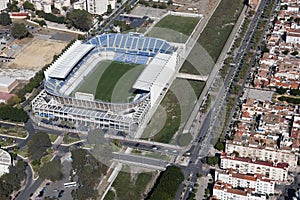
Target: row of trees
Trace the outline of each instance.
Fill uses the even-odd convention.
[[[149,196],[145,199],[152,200],[159,200],[174,199],[177,190],[179,186],[184,179],[184,176],[180,168],[175,166],[170,166],[159,176],[155,185],[153,189],[149,194]]]
[[[5,174],[4,175],[0,177],[0,199],[3,200],[7,200],[11,199],[10,196],[11,195],[13,191],[18,191],[21,187],[21,181],[25,179],[26,173],[25,175],[26,164],[24,161],[20,160],[15,164],[17,165],[14,166],[10,166],[9,169],[9,173]]]
[[[65,18],[62,16],[57,16],[50,13],[46,13],[43,11],[36,11],[36,13],[40,18],[44,18],[45,20],[61,24],[65,23]]]
[[[285,102],[296,104],[300,104],[300,99],[299,98],[295,98],[291,97],[282,96],[277,99],[281,101],[287,101]]]
[[[91,155],[88,151],[81,149],[76,149],[71,152],[72,154],[72,165],[73,169],[77,172],[78,180],[79,183],[81,187],[73,191],[72,190],[72,195],[73,199],[96,199],[98,194],[96,189],[95,188],[95,187],[99,181],[99,178],[106,172],[107,168],[107,166],[106,166],[101,163]]]
[[[31,33],[29,33],[29,32],[25,26],[25,24],[23,23],[14,23],[14,24],[11,29],[11,34],[12,34],[14,38],[21,39],[27,37],[32,37]]]
[[[61,24],[66,24],[68,28],[74,27],[80,30],[84,31],[88,31],[91,27],[93,22],[93,18],[91,14],[88,12],[84,10],[80,10],[76,9],[69,12],[68,11],[66,18],[62,16],[57,16],[53,14],[49,13],[45,13],[44,11],[36,11],[36,13],[40,18],[44,18],[45,20]]]
[[[22,109],[14,107],[7,105],[1,105],[0,108],[0,119],[5,120],[10,120],[16,122],[27,122],[28,118],[27,113]]]
[[[42,132],[37,132],[28,143],[27,145],[28,149],[28,153],[31,160],[38,162],[40,162],[40,159],[47,154],[47,149],[52,146],[49,136],[46,133]]]
[[[60,180],[63,178],[62,167],[63,167],[61,163],[60,159],[56,159],[54,160],[53,160],[43,164],[39,171],[39,175],[42,179],[47,180],[51,180],[53,182]]]
[[[0,25],[6,26],[12,23],[11,19],[8,13],[4,12],[0,13]]]

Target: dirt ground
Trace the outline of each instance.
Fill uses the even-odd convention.
[[[29,41],[25,41],[28,43],[26,44],[19,44],[21,48],[15,57],[15,59],[13,62],[5,63],[3,67],[7,68],[22,69],[26,69],[37,70],[41,68],[46,64],[50,63],[52,61],[53,57],[55,54],[59,54],[63,48],[67,45],[67,42],[58,41],[54,40],[46,40],[36,39],[36,38]]]

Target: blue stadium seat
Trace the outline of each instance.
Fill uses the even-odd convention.
[[[116,52],[119,53],[126,53],[126,50],[124,49],[116,49]]]
[[[113,47],[115,40],[116,34],[109,34],[109,47]]]
[[[130,63],[135,63],[136,61],[137,56],[136,55],[126,54],[125,62]]]
[[[141,50],[142,50],[144,41],[145,39],[144,38],[140,38],[138,42],[138,49]]]
[[[134,38],[133,41],[132,45],[132,49],[136,49],[137,44],[138,40],[138,38]]]
[[[124,62],[125,62],[125,60],[126,54],[120,53],[116,53],[115,57],[114,58],[115,61]]]
[[[126,44],[126,48],[130,49],[132,44],[133,38],[132,37],[128,37]]]
[[[149,43],[150,39],[147,37],[145,40],[145,42],[143,46],[143,50],[146,51],[147,51],[147,50]]]
[[[138,56],[136,62],[136,64],[146,65],[148,60],[148,57],[146,56]]]
[[[119,47],[121,43],[122,35],[121,34],[117,34],[115,45],[117,47]]]
[[[109,44],[107,44],[107,35],[101,35],[100,37],[100,41],[103,47],[104,45],[105,47]]]
[[[127,35],[123,35],[122,38],[122,39],[121,43],[120,48],[124,48],[125,46],[126,41],[127,39]]]
[[[163,53],[168,49],[169,45],[167,42],[164,42],[163,46],[161,47],[160,52]]]
[[[156,39],[152,38],[150,39],[150,43],[148,49],[148,50],[153,51]]]

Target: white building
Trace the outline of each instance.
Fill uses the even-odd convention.
[[[79,1],[78,1],[73,4],[73,8],[76,9],[82,10],[86,10],[86,1],[85,0],[81,0]]]
[[[51,5],[52,2],[48,0],[33,0],[33,4],[34,4],[36,10],[42,10],[46,13],[50,13],[52,12]]]
[[[300,44],[300,30],[295,30],[291,31],[288,31],[287,34],[286,39],[286,43],[299,44]]]
[[[294,154],[296,153],[289,151],[291,150],[277,149],[271,148],[263,146],[250,144],[249,145],[243,144],[245,145],[239,144],[235,144],[231,141],[227,141],[225,147],[226,145],[226,148],[225,153],[226,151],[229,155],[230,154],[234,152],[238,152],[239,153],[239,157],[243,157],[254,158],[257,160],[267,161],[270,162],[274,162],[276,161],[282,163],[289,163],[289,170],[295,170],[297,166],[298,158],[298,156]]]
[[[232,185],[224,183],[221,181],[216,181],[213,188],[213,194],[212,199],[217,200],[265,200],[267,196],[256,194],[252,189],[248,188],[243,189],[245,190],[235,189],[232,186]]]
[[[282,182],[287,181],[288,175],[288,163],[282,163],[261,161],[253,159],[231,156],[227,156],[227,154],[226,153],[222,153],[221,158],[221,168],[224,169],[233,169],[242,174],[261,174],[267,178],[268,178],[275,181]]]
[[[9,153],[1,149],[0,150],[0,176],[1,176],[6,173],[9,173],[9,167],[11,164],[11,157]]]
[[[299,12],[299,6],[295,4],[293,5],[288,5],[287,10],[287,11],[297,13]]]
[[[81,0],[83,1],[75,2],[73,5],[74,9],[83,9],[88,11],[89,13],[94,14],[102,15],[103,14],[108,11],[107,10],[109,5],[111,6],[111,9],[115,9],[116,1],[117,0]]]
[[[1,0],[0,3],[0,11],[1,11],[7,8],[7,3],[9,3],[9,0]]]
[[[255,192],[259,194],[274,194],[275,192],[275,182],[268,179],[259,174],[240,174],[233,170],[227,170],[225,171],[216,171],[215,174],[215,181],[219,180],[223,182],[231,185],[235,188],[240,187],[245,188],[249,188],[254,189]]]

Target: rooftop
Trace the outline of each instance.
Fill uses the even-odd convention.
[[[16,79],[8,77],[1,77],[0,75],[0,87],[9,87]]]
[[[73,45],[68,48],[52,65],[45,71],[46,76],[54,78],[64,79],[85,54],[89,52],[90,50],[94,48],[94,45],[88,44],[84,44],[77,40],[77,41],[73,43]]]

